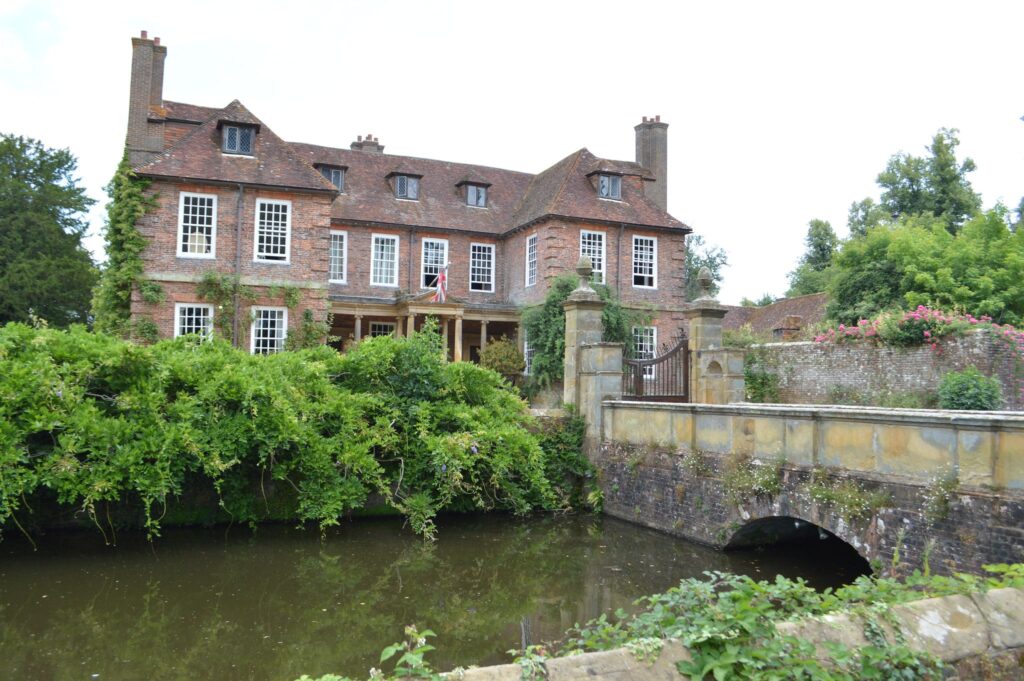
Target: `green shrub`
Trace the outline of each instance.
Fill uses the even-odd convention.
[[[510,379],[521,376],[525,366],[524,356],[519,350],[516,343],[503,335],[500,339],[489,340],[486,346],[480,350],[480,364]]]
[[[258,522],[265,504],[253,494],[262,481],[277,481],[295,491],[294,518],[328,527],[345,513],[363,506],[371,494],[380,495],[429,537],[434,514],[443,509],[504,509],[519,512],[566,507],[562,481],[547,477],[565,463],[552,462],[541,447],[526,406],[498,374],[470,363],[446,363],[434,324],[408,338],[372,337],[342,356],[327,346],[260,357],[233,348],[223,340],[186,337],[140,346],[75,326],[67,332],[10,324],[0,329],[0,526],[32,512],[24,500],[38,490],[50,490],[61,506],[79,509],[96,522],[106,503],[139,504],[150,532],[157,533],[164,507],[194,481],[214,488],[224,511],[240,522]]]
[[[999,382],[994,378],[984,376],[976,367],[972,366],[962,372],[949,372],[943,376],[939,389],[939,405],[941,409],[990,411],[999,409],[1002,404],[1001,388]]]
[[[745,397],[748,402],[761,403],[775,403],[779,401],[779,375],[766,363],[764,353],[754,350],[747,353],[745,357],[744,367]]]

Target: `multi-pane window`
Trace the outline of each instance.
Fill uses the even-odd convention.
[[[223,143],[222,150],[227,153],[251,155],[253,150],[253,144],[254,128],[246,126],[225,126],[223,129]]]
[[[396,328],[396,323],[378,322],[370,322],[369,327],[369,336],[374,337],[390,335],[394,335]]]
[[[653,359],[656,355],[657,330],[656,327],[632,327],[635,355],[636,359]],[[643,370],[644,379],[653,379],[655,375],[655,366],[645,366]]]
[[[483,186],[469,184],[471,185],[467,185],[467,205],[477,207],[486,207],[487,203],[487,187]]]
[[[291,202],[285,201],[258,199],[256,206],[255,252],[254,259],[258,261],[278,262],[287,263],[289,259],[289,246],[291,211]]]
[[[278,352],[284,349],[284,344],[287,334],[287,308],[259,307],[253,307],[252,312],[253,318],[250,335],[251,339],[251,351],[255,354],[270,354]]]
[[[490,292],[494,291],[494,257],[495,247],[491,244],[471,244],[470,273],[470,291]]]
[[[599,175],[598,182],[598,195],[602,198],[621,200],[621,177],[616,175]]]
[[[524,375],[532,375],[532,367],[535,350],[529,343],[527,339],[524,338],[523,348],[524,364]]]
[[[605,236],[604,232],[594,232],[585,230],[581,230],[580,237],[580,257],[586,256],[590,258],[593,269],[593,281],[597,283],[605,283]]]
[[[212,332],[213,312],[212,305],[184,303],[175,304],[175,337],[191,334],[195,334],[208,338]]]
[[[215,195],[198,194],[182,192],[180,195],[179,210],[178,243],[178,255],[184,257],[211,258],[215,257],[217,199]]]
[[[340,191],[344,191],[345,170],[342,168],[326,166],[320,166],[320,173]]]
[[[371,285],[388,286],[398,286],[398,237],[389,235],[374,235],[372,246],[371,279]]]
[[[657,288],[657,239],[653,237],[633,236],[633,286],[643,288]]]
[[[530,286],[535,285],[537,281],[537,235],[533,235],[527,238],[526,245],[526,260],[525,285]]]
[[[418,200],[419,178],[407,175],[397,175],[395,178],[395,196],[398,198],[413,200]]]
[[[343,231],[337,231],[331,230],[330,235],[329,266],[329,281],[336,283],[346,283],[347,267],[347,233]]]
[[[448,256],[448,240],[428,239],[422,240],[422,257],[421,288],[436,288],[439,274],[447,262]]]

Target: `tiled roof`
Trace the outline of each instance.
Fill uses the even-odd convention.
[[[182,120],[197,123],[202,123],[208,120],[216,114],[220,109],[184,103],[168,101],[166,99],[163,103],[164,117],[169,119]]]
[[[236,100],[224,108],[215,112],[208,120],[150,163],[135,169],[140,176],[180,178],[283,187],[308,190],[335,191],[334,187],[294,152],[291,146],[278,137]],[[218,125],[220,119],[260,125],[260,131],[255,137],[255,150],[252,156],[222,153]]]
[[[536,177],[515,216],[513,227],[530,223],[546,215],[568,216],[579,219],[653,226],[691,231],[689,227],[672,217],[646,197],[642,191],[628,192],[627,183],[623,182],[622,200],[605,200],[597,197],[595,187],[587,176],[603,162],[585,148],[563,159]],[[639,165],[627,162],[612,162],[620,172],[642,176],[649,173]]]
[[[801,316],[801,328],[805,328],[819,322],[825,318],[825,309],[827,301],[827,293],[818,293],[783,299],[762,307],[747,307],[725,306],[728,311],[723,320],[723,328],[735,330],[748,323],[753,331],[766,334],[783,327],[786,317],[793,316]]]
[[[290,147],[309,164],[319,163],[347,167],[345,175],[345,191],[335,199],[332,209],[332,217],[339,220],[383,223],[500,234],[509,228],[515,208],[532,176],[526,173],[457,163],[326,147],[301,143],[291,143]],[[421,175],[418,201],[397,199],[386,176],[393,173]],[[489,183],[486,208],[468,207],[458,184],[468,176],[478,182]]]
[[[334,189],[312,166],[320,164],[346,167],[344,191],[333,200],[332,219],[475,232],[499,235],[548,216],[600,222],[622,223],[690,231],[686,225],[667,214],[647,198],[639,187],[653,177],[650,171],[633,162],[599,159],[583,148],[537,175],[474,165],[298,143],[285,143],[236,100],[222,110],[167,101],[162,110],[165,118],[202,123],[154,161],[136,170],[141,175],[213,180],[305,189]],[[221,153],[218,127],[224,120],[259,126],[253,157]],[[641,182],[623,182],[622,201],[599,199],[589,174],[602,171],[640,178]],[[420,176],[419,200],[396,199],[389,175],[404,174]],[[487,208],[466,206],[464,185],[466,181],[487,186]]]

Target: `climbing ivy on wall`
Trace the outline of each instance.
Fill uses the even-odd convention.
[[[121,336],[128,336],[132,330],[130,322],[132,288],[140,279],[143,269],[141,254],[147,242],[136,227],[137,220],[155,205],[154,198],[144,195],[149,182],[136,176],[129,164],[126,150],[112,180],[106,188],[110,201],[107,205],[107,217],[103,232],[108,260],[94,293],[92,307],[95,330]],[[147,288],[149,297],[155,295],[153,284]]]

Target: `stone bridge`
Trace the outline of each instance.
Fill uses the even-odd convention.
[[[920,568],[927,553],[932,571],[977,571],[986,563],[1024,561],[1024,416],[1007,413],[993,414],[814,406],[675,404],[605,401],[602,405],[603,438],[591,455],[600,472],[606,513],[707,544],[725,548],[780,543],[818,535],[819,527],[847,542],[865,559],[888,572],[899,562],[904,569]]]
[[[622,401],[622,344],[601,342],[601,301],[589,286],[589,265],[580,261],[580,285],[566,301],[564,402],[575,403],[587,422],[585,448],[600,472],[606,513],[704,543],[727,548],[789,541],[831,534],[843,540],[877,568],[889,571],[920,567],[926,560],[933,571],[979,571],[982,564],[1024,561],[1024,415],[1012,412],[991,413],[738,403],[743,399],[743,354],[722,348],[721,321],[725,310],[706,292],[688,311],[690,348],[689,393],[705,404],[681,404]]]

